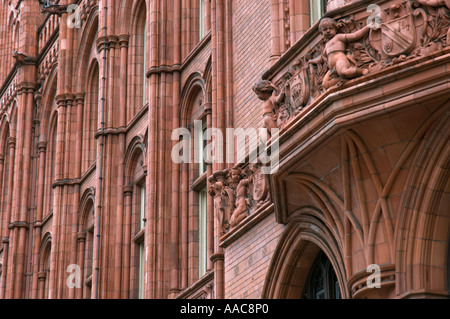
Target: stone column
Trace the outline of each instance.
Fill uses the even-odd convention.
[[[45,168],[45,163],[46,151],[47,143],[42,140],[38,142],[39,161],[38,176],[37,210],[36,213],[36,219],[34,225],[35,232],[34,245],[33,268],[32,287],[31,298],[35,300],[38,296],[38,278],[39,264],[40,254],[39,252],[41,240],[42,222],[43,210],[44,190]]]
[[[8,279],[9,260],[10,252],[9,248],[10,246],[10,231],[9,227],[6,227],[4,236],[2,239],[4,249],[3,254],[3,266],[1,282],[0,293],[0,299],[5,299],[5,297],[9,297],[11,282],[5,282],[10,279]],[[14,169],[15,147],[16,145],[14,136],[7,138],[9,150],[9,160],[10,169],[9,167],[10,172],[8,176],[8,189],[11,190],[13,189],[14,181]],[[7,198],[7,203],[6,212],[5,225],[9,225],[11,221],[12,215],[12,206],[13,192],[9,191]]]
[[[132,204],[133,186],[129,185],[123,186],[123,189],[125,218],[125,222],[124,226],[125,230],[125,237],[123,245],[124,247],[123,257],[122,280],[122,288],[121,299],[130,299],[130,262],[131,254],[130,256],[131,240],[131,226],[132,208]]]
[[[81,287],[80,289],[77,288],[75,296],[76,299],[81,299],[86,296],[83,296],[83,291],[85,283],[84,272],[85,254],[86,247],[85,249],[86,239],[86,232],[84,231],[82,232],[78,232],[77,235],[77,240],[78,252],[77,263],[80,267]]]

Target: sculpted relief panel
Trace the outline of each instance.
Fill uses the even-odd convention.
[[[262,173],[259,164],[251,164],[246,168],[235,167],[216,172],[209,178],[210,184],[208,192],[214,199],[214,209],[216,217],[222,226],[222,233],[225,234],[244,220],[245,218],[253,213],[269,201],[269,196],[267,179],[267,175]]]
[[[450,45],[450,0],[412,0],[396,4],[384,9],[374,5],[370,7],[375,13],[358,20],[352,15],[336,20],[329,18],[323,18],[318,26],[322,39],[310,50],[294,60],[288,71],[280,75],[275,83],[266,80],[256,83],[254,89],[259,98],[265,101],[263,105],[263,127],[270,128],[276,127],[282,128],[306,106],[310,104],[330,88],[340,88],[350,80],[369,74],[374,74],[393,65],[409,60],[423,57],[441,51]],[[265,95],[255,88],[259,87],[267,87]]]

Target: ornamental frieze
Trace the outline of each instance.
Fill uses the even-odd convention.
[[[263,80],[256,83],[253,89],[262,101],[263,127],[270,128],[282,128],[305,107],[313,102],[330,89],[339,89],[351,80],[369,75],[373,79],[377,73],[387,68],[405,61],[438,54],[450,46],[450,0],[412,0],[398,3],[385,8],[380,8],[376,16],[365,14],[358,18],[354,14],[337,19],[323,18],[318,25],[320,40],[308,51],[302,51],[293,61],[286,72],[276,75],[276,81]],[[258,91],[255,87],[265,87],[265,95]]]

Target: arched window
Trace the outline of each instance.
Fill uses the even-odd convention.
[[[38,281],[39,299],[49,299],[49,292],[50,270],[50,266],[51,248],[52,238],[48,232],[44,237],[44,238],[41,244],[40,262],[39,265]]]
[[[186,204],[182,204],[182,228],[181,237],[184,237],[183,241],[187,242],[187,256],[182,254],[182,269],[187,270],[187,282],[181,283],[184,285],[190,285],[201,277],[206,274],[208,261],[208,248],[207,244],[208,234],[207,188],[207,168],[204,151],[206,145],[207,121],[205,93],[204,94],[203,84],[198,81],[193,80],[186,92],[185,99],[185,106],[186,112],[182,121],[187,127],[190,132],[190,162],[182,164],[182,179],[181,184],[183,185],[181,202]]]
[[[130,120],[140,111],[142,107],[146,105],[148,100],[146,74],[148,66],[148,48],[147,29],[148,27],[146,13],[146,1],[140,0],[133,9],[135,13],[133,16],[132,27],[130,35],[130,45],[128,61],[130,78],[128,79],[129,87],[127,96],[129,96],[130,106],[127,111],[127,119]]]
[[[140,138],[137,138],[133,144],[130,158],[127,162],[127,172],[125,192],[125,219],[124,272],[124,290],[129,291],[128,297],[134,299],[143,299],[145,288],[145,257],[146,253],[145,248],[145,229],[147,219],[146,212],[146,199],[147,195],[146,186],[146,171],[144,154],[146,149]]]
[[[99,87],[99,67],[97,61],[94,61],[90,68],[86,90],[86,101],[84,109],[83,134],[83,147],[84,151],[82,153],[83,158],[82,161],[82,170],[83,174],[96,160],[97,152],[97,143],[95,136],[98,126],[98,117],[99,109],[98,111]]]
[[[81,296],[79,292],[77,297],[81,299],[91,299],[93,267],[94,251],[93,249],[94,245],[94,200],[93,195],[90,195],[84,205],[82,216],[81,225],[80,224],[81,230],[78,236],[79,246],[78,255],[79,253],[78,261],[81,267],[82,285]]]
[[[7,122],[3,122],[3,126],[1,139],[0,143],[1,147],[0,152],[0,212],[0,239],[4,237],[6,232],[6,228],[8,225],[9,221],[7,221],[7,204],[8,194],[10,191],[8,188],[8,184],[10,174],[12,174],[11,170],[10,159],[10,147],[8,142],[9,132],[9,126]],[[0,249],[2,245],[0,242]]]
[[[330,261],[324,252],[320,251],[313,264],[310,271],[305,287],[303,294],[303,298],[308,299],[341,299],[341,295],[339,285],[336,274]]]
[[[58,119],[57,110],[53,114],[52,120],[50,122],[50,127],[48,137],[48,150],[46,153],[46,171],[45,186],[44,209],[44,217],[51,213],[53,208],[53,191],[52,184],[55,180],[56,172],[56,165],[57,129]]]

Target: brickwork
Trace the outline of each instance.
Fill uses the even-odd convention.
[[[275,215],[271,214],[253,228],[249,230],[240,238],[229,246],[225,248],[225,284],[226,298],[235,299],[260,299],[267,274],[267,270],[271,261],[281,234],[285,227],[279,224],[274,227],[275,221]]]
[[[136,0],[107,1],[101,0],[80,1],[80,29],[67,24],[66,0],[43,11],[39,1],[0,1],[0,299],[89,298],[304,298],[313,284],[308,280],[317,256],[325,256],[335,274],[341,298],[448,298],[450,285],[449,244],[450,233],[449,122],[450,20],[448,2],[377,0],[386,29],[367,27],[367,1],[332,1],[328,16],[338,22],[329,35],[309,26],[310,0],[206,0],[201,11],[196,1]],[[200,117],[208,128],[260,128],[263,124],[263,103],[251,88],[262,78],[283,94],[265,113],[269,124],[280,129],[279,171],[264,177],[257,164],[212,162],[200,177],[198,163],[175,163],[172,148],[180,141],[171,139],[174,128],[189,127]],[[414,43],[386,44],[387,30],[395,32],[393,16],[403,21],[405,39],[418,38]],[[382,287],[374,290],[367,286],[369,264],[379,265]],[[67,266],[80,265],[82,288],[67,286]],[[350,72],[332,59],[347,44],[344,62],[353,64]],[[337,41],[347,34],[336,52],[333,31]],[[234,154],[245,145],[235,145]]]
[[[234,63],[234,96],[233,103],[235,106],[235,128],[260,128],[262,121],[262,101],[258,99],[252,88],[255,83],[260,80],[263,73],[267,68],[271,52],[270,5],[270,1],[262,1],[238,0],[233,7],[233,23],[235,27],[233,31],[234,47],[235,51],[233,65]],[[236,149],[244,146],[242,145],[236,145]],[[257,140],[253,140],[248,142],[253,144]]]

